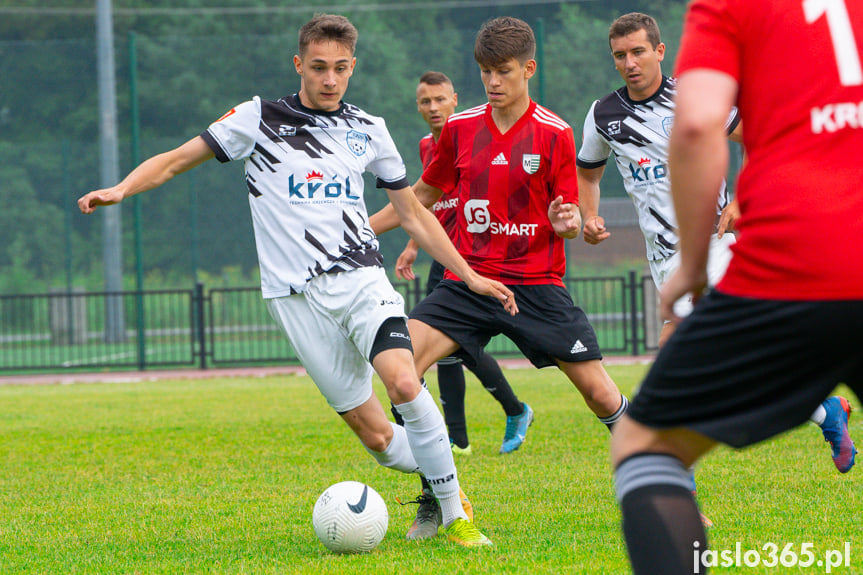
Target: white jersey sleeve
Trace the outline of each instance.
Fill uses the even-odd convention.
[[[591,105],[585,119],[583,130],[583,141],[577,155],[577,166],[585,168],[595,168],[604,166],[612,152],[612,150],[607,141],[598,133],[595,118],[595,110],[598,100]]]
[[[406,168],[403,160],[382,118],[373,137],[378,140],[376,145],[377,151],[375,158],[368,164],[367,169],[376,176],[378,188],[399,189],[403,188],[406,181]]]
[[[248,157],[253,153],[259,130],[257,126],[259,125],[261,116],[261,105],[260,98],[256,96],[251,100],[245,102],[233,108],[221,118],[210,125],[208,131],[218,143],[217,158],[222,162],[236,160]]]

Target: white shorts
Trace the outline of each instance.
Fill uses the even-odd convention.
[[[721,239],[715,233],[711,238],[707,267],[708,285],[712,287],[722,279],[733,255],[730,248],[737,240],[733,233],[725,233]],[[649,262],[650,270],[657,289],[661,291],[663,285],[679,266],[680,262],[680,254],[678,250],[672,257],[662,260],[654,260]],[[684,317],[690,314],[694,305],[690,295],[676,301],[674,307],[675,314],[679,317]]]
[[[359,406],[371,397],[373,370],[368,360],[377,332],[384,321],[392,317],[406,317],[403,298],[391,285],[383,268],[366,267],[335,274],[324,274],[311,279],[303,293],[265,300],[269,313],[282,329],[304,367],[332,408],[341,414]]]

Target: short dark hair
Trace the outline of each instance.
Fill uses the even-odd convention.
[[[452,81],[443,73],[435,71],[427,71],[420,77],[419,82],[420,84],[437,85],[453,85]]]
[[[612,39],[623,37],[641,30],[645,30],[647,34],[647,38],[654,49],[661,43],[659,26],[654,18],[646,14],[635,12],[624,15],[615,20],[611,25],[609,29],[609,47]]]
[[[349,49],[352,55],[355,50],[358,37],[358,32],[354,25],[344,16],[329,14],[316,14],[312,19],[302,26],[299,32],[299,56],[303,56],[309,44],[324,41],[334,41]]]
[[[515,58],[522,64],[535,57],[536,41],[532,28],[525,22],[513,17],[498,17],[486,22],[477,34],[475,45],[475,60],[481,65],[499,65],[511,59]]]

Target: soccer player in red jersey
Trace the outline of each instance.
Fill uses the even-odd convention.
[[[506,415],[506,427],[500,453],[510,453],[518,449],[525,440],[527,430],[533,419],[533,412],[529,405],[520,401],[514,392],[496,360],[483,350],[475,365],[470,368],[484,386],[500,403]],[[417,108],[431,131],[419,141],[420,158],[424,167],[429,165],[434,155],[440,135],[447,120],[455,111],[458,98],[451,80],[442,72],[428,71],[421,76],[416,92]],[[464,401],[466,385],[462,360],[452,355],[437,361],[437,376],[441,403],[453,453],[460,455],[470,455],[472,451],[468,438]],[[407,538],[412,540],[429,538],[437,535],[440,526],[441,516],[439,505],[425,477],[421,476],[423,493],[414,501],[418,506],[415,520],[407,533]],[[443,197],[430,208],[451,238],[455,237],[458,208],[458,196]],[[413,267],[420,246],[411,238],[396,262],[395,273],[399,279],[415,280]],[[427,294],[431,292],[443,278],[446,267],[433,260],[426,285]],[[399,423],[401,415],[393,408],[393,415]]]
[[[688,9],[677,69],[676,114],[669,147],[672,193],[679,223],[681,263],[662,290],[663,315],[677,322],[671,303],[688,294],[702,297],[692,314],[683,320],[660,352],[629,411],[614,429],[611,449],[627,547],[635,574],[702,573],[709,564],[706,536],[688,486],[688,467],[719,442],[739,448],[767,439],[802,424],[839,382],[847,383],[859,398],[863,385],[863,359],[859,347],[859,327],[863,322],[863,200],[859,187],[861,169],[848,156],[863,146],[863,69],[860,57],[863,41],[863,6],[860,2],[797,0],[695,0]],[[728,270],[715,289],[703,295],[709,239],[714,224],[716,197],[729,160],[723,127],[733,104],[740,110],[748,159],[736,189],[740,206],[739,237]],[[789,37],[808,51],[805,59],[776,58],[787,49]],[[840,447],[840,455],[853,459],[854,449],[850,441]],[[788,91],[788,78],[794,78],[794,90]]]
[[[413,188],[424,205],[431,206],[445,193],[459,199],[455,245],[474,270],[501,281],[514,292],[520,312],[509,319],[492,308],[490,298],[471,296],[461,279],[449,269],[436,289],[412,310],[409,321],[417,368],[420,375],[441,358],[456,354],[471,366],[491,337],[503,332],[536,367],[557,366],[569,377],[593,412],[610,428],[626,410],[628,403],[604,369],[595,334],[584,312],[574,305],[562,279],[566,267],[564,239],[577,237],[581,224],[575,168],[575,147],[572,129],[555,114],[534,102],[528,94],[528,83],[536,71],[534,31],[523,21],[505,16],[487,22],[476,36],[475,55],[489,102],[451,116],[443,128],[434,158]],[[370,218],[373,229],[378,233],[399,225],[398,217],[390,205]]]
[[[430,71],[421,76],[417,89],[416,98],[418,110],[430,128],[430,132],[420,140],[419,151],[423,167],[430,165],[446,120],[456,111],[457,95],[450,79],[443,73]],[[532,418],[532,411],[529,406],[519,401],[497,362],[490,354],[483,352],[476,365],[471,368],[484,387],[498,400],[507,416],[507,428],[499,453],[511,453],[521,446],[526,436],[517,434],[519,427],[527,428]],[[468,437],[464,405],[465,379],[461,359],[448,357],[438,361],[437,370],[442,405],[454,453],[468,455],[472,452]],[[431,208],[451,238],[455,238],[459,204],[457,195],[443,196]],[[412,267],[417,255],[418,245],[412,238],[397,260],[395,270],[396,276],[401,279],[413,280],[415,276]],[[429,273],[426,289],[429,294],[443,278],[445,267],[433,260]]]

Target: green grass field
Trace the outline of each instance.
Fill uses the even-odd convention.
[[[514,389],[536,410],[536,420],[522,449],[506,457],[497,454],[503,430],[503,414],[496,402],[468,375],[468,414],[473,456],[457,459],[462,484],[474,504],[478,524],[496,543],[491,549],[463,549],[442,538],[418,543],[403,540],[416,507],[397,505],[418,495],[419,480],[378,467],[305,377],[292,376],[0,388],[0,573],[90,574],[479,573],[628,573],[607,455],[608,434],[557,370],[507,370]],[[817,560],[849,542],[851,567],[834,567],[832,573],[863,573],[863,521],[860,514],[863,465],[843,477],[835,471],[818,427],[809,424],[770,443],[744,451],[718,450],[697,471],[702,508],[717,523],[709,534],[714,550],[761,549],[770,543],[799,552],[809,542]],[[343,556],[332,555],[314,538],[310,514],[318,493],[339,480],[363,480],[381,493],[390,508],[390,530],[381,545],[369,555]],[[625,393],[631,395],[646,367],[612,366],[609,371]],[[713,573],[825,573],[826,566],[801,569],[780,567],[716,568]],[[852,417],[852,435],[863,441],[863,423]],[[434,396],[438,395],[433,373],[429,378]]]

